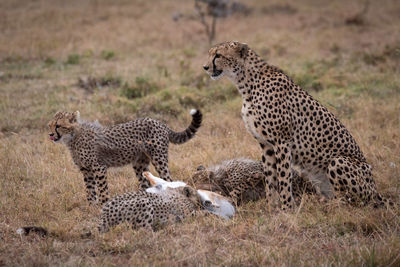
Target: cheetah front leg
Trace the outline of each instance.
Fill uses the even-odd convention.
[[[110,210],[117,208],[115,207],[109,206],[112,204],[108,203],[110,204],[107,204],[103,207],[100,218],[100,221],[98,225],[98,231],[101,233],[105,233],[109,231],[110,227],[116,225],[116,221],[112,214],[115,212],[110,212]]]
[[[106,178],[107,168],[103,166],[99,165],[93,167],[94,178],[95,178],[97,190],[99,195],[99,203],[102,205],[106,203],[109,199],[109,195],[108,184]]]
[[[282,210],[292,209],[294,205],[294,199],[292,193],[292,180],[291,163],[292,157],[291,152],[290,145],[286,143],[279,142],[274,148],[276,159],[276,174],[278,178],[278,183],[279,197]]]
[[[82,168],[80,169],[84,177],[84,180],[86,188],[86,196],[89,203],[89,204],[93,205],[96,204],[97,199],[96,192],[96,183],[93,172],[90,171],[84,168]]]
[[[263,150],[262,160],[263,164],[263,169],[265,178],[265,182],[266,200],[267,206],[270,212],[273,205],[278,201],[279,197],[277,194],[278,190],[277,178],[276,165],[276,160],[275,153],[272,146],[268,146],[263,144],[259,144]]]

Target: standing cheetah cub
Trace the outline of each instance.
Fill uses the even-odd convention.
[[[362,205],[371,202],[377,205],[384,205],[390,202],[378,193],[372,174],[372,170],[356,142],[344,125],[328,110],[299,86],[280,69],[270,65],[245,44],[237,42],[225,42],[212,47],[209,51],[207,63],[203,66],[212,79],[216,80],[224,76],[235,84],[243,100],[242,115],[246,128],[259,143],[263,151],[262,159],[266,181],[267,200],[270,205],[273,192],[274,199],[278,199],[282,210],[293,208],[293,178],[291,168],[295,166],[302,171],[300,175],[304,175],[320,188],[322,193],[327,197],[341,197],[353,204]]]
[[[251,201],[256,201],[262,198],[265,198],[265,177],[262,162],[244,158],[238,158],[224,161],[220,164],[206,168],[200,165],[192,177],[193,182],[197,188],[201,188],[210,190],[231,198],[237,205]],[[310,182],[299,176],[295,170],[292,170],[293,174],[293,193],[295,200],[300,200],[303,193],[313,194],[317,193],[315,189]]]
[[[97,122],[88,122],[80,120],[78,111],[73,113],[67,112],[57,112],[54,117],[48,124],[51,133],[49,135],[51,140],[55,142],[63,142],[69,148],[74,162],[79,168],[83,175],[86,188],[87,199],[92,204],[97,202],[96,188],[99,195],[99,199],[102,205],[109,200],[109,195],[106,175],[108,167],[117,167],[132,164],[142,189],[148,188],[149,183],[141,174],[149,168],[150,160],[157,171],[164,180],[171,181],[168,165],[168,152],[169,142],[176,144],[181,144],[186,142],[194,136],[201,124],[202,120],[202,113],[198,110],[191,110],[192,121],[188,128],[181,132],[176,132],[172,130],[166,125],[160,122],[150,118],[143,118],[120,124],[108,127],[103,127]]]

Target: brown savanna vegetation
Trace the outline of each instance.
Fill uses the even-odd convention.
[[[379,191],[396,203],[393,209],[356,208],[334,201],[320,202],[318,196],[306,196],[294,212],[267,212],[264,200],[240,206],[234,220],[227,221],[211,216],[191,219],[156,232],[134,231],[123,224],[104,235],[95,230],[99,210],[87,204],[82,175],[74,165],[65,146],[52,143],[47,136],[46,124],[57,110],[80,111],[82,117],[108,125],[147,115],[165,121],[175,129],[183,129],[190,121],[189,110],[195,106],[204,112],[204,123],[197,136],[186,144],[170,147],[170,169],[174,179],[188,181],[198,165],[209,165],[237,157],[261,158],[257,143],[246,131],[240,117],[241,97],[228,81],[213,82],[202,70],[209,46],[202,24],[195,20],[193,1],[62,0],[1,0],[0,8],[0,266],[97,265],[206,265],[361,266],[400,266],[400,111],[400,3],[396,0],[370,1],[368,10],[361,15],[365,1],[319,1],[315,0],[281,1],[250,0],[244,2],[251,10],[245,14],[237,13],[217,21],[215,42],[236,40],[247,43],[270,63],[281,67],[299,84],[340,118],[354,136],[372,166]],[[109,170],[109,183],[112,196],[137,189],[137,181],[131,166]],[[14,230],[27,224],[46,227],[51,233],[46,239],[35,235],[19,236]],[[186,14],[179,19],[171,19],[176,13]]]

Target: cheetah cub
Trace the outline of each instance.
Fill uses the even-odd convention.
[[[169,182],[154,176],[149,172],[144,172],[143,176],[147,178],[152,186],[144,191],[130,192],[115,197],[103,206],[100,223],[98,228],[100,232],[107,232],[112,227],[124,222],[130,223],[134,230],[142,227],[151,230],[156,230],[168,224],[180,222],[189,217],[211,213],[226,219],[232,218],[235,212],[233,205],[224,197],[209,191],[201,190],[197,190],[183,182],[179,181]]]
[[[193,138],[202,123],[202,113],[198,110],[191,110],[192,121],[188,128],[180,133],[172,130],[165,124],[150,118],[142,118],[109,127],[104,127],[97,122],[89,122],[81,120],[78,111],[73,113],[67,112],[57,112],[48,124],[50,131],[50,139],[55,142],[63,142],[69,149],[73,160],[83,174],[86,187],[87,200],[92,204],[98,202],[96,191],[101,204],[107,203],[109,196],[106,174],[109,167],[115,167],[132,164],[142,189],[149,188],[149,182],[142,176],[143,172],[148,170],[150,161],[163,179],[169,181],[171,180],[168,165],[168,150],[169,142],[176,144],[182,144]]]
[[[101,221],[98,227],[99,232],[107,232],[112,227],[124,222],[128,222],[134,230],[142,227],[151,230],[156,230],[168,224],[179,222],[188,217],[197,215],[201,208],[201,199],[192,187],[186,186],[184,187],[168,188],[162,193],[151,193],[144,191],[131,192],[116,196],[104,205],[101,216]]]
[[[294,203],[293,194],[293,176],[291,170],[294,166],[299,169],[301,173],[319,187],[324,196],[330,198],[341,198],[355,205],[363,205],[370,203],[379,206],[391,203],[378,193],[373,177],[371,168],[357,143],[345,126],[338,120],[336,116],[305,91],[280,69],[267,63],[245,44],[237,42],[224,42],[213,47],[209,50],[207,63],[203,67],[214,81],[225,76],[236,86],[243,99],[242,116],[246,128],[259,143],[263,151],[262,158],[265,177],[268,207],[273,199],[279,200],[280,207],[284,210],[291,209]]]
[[[263,170],[263,166],[262,162],[244,158],[238,158],[236,159],[226,160],[217,165],[206,168],[202,166],[198,167],[196,172],[192,175],[192,180],[196,188],[201,188],[213,191],[232,199],[232,201],[238,205],[251,201],[256,201],[262,198],[265,198],[265,176]],[[293,194],[296,201],[300,201],[303,193],[312,194],[317,193],[311,182],[307,181],[294,170],[292,170],[293,180]]]

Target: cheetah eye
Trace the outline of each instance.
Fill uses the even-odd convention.
[[[60,129],[58,128],[64,129],[68,129],[66,127],[58,125],[57,126],[56,124],[55,129]]]
[[[215,56],[215,60],[216,59],[221,57],[221,55],[217,53]]]

